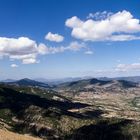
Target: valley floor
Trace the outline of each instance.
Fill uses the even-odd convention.
[[[80,112],[78,111],[84,112],[85,110],[87,111],[91,111],[95,109],[97,110],[97,109],[101,111],[103,113],[99,114],[103,117],[108,118],[116,117],[114,118],[125,119],[140,121],[140,95],[138,94],[103,94],[96,94],[84,93],[80,95],[74,97],[75,102],[86,103],[90,105],[90,107],[85,108],[78,110],[71,110],[69,111]]]

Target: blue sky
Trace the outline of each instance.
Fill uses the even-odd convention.
[[[107,77],[124,76],[140,75],[140,22],[139,24],[140,16],[140,1],[126,0],[85,0],[33,0],[1,0],[0,3],[0,67],[1,79],[12,78],[17,79],[26,77],[33,78],[53,78],[76,77],[91,76],[96,77],[105,76]]]

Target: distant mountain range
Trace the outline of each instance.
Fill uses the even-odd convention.
[[[11,79],[4,79],[6,80],[2,80],[1,82],[8,83],[9,82],[13,82],[17,80]]]
[[[113,78],[103,77],[97,79],[101,80],[122,80],[135,82],[140,83],[140,76],[130,76],[126,77],[117,77]]]
[[[104,92],[113,93],[120,93],[124,91],[124,90],[128,90],[130,88],[134,88],[138,87],[139,84],[135,82],[128,81],[122,80],[100,80],[95,78],[91,78],[93,79],[81,80],[70,82],[64,83],[57,86],[56,85],[56,90],[61,91],[63,91],[64,94],[64,91],[68,91],[76,93],[83,92],[88,92],[90,91],[94,93],[106,93]]]
[[[45,83],[41,82],[40,82],[26,78],[20,80],[14,81],[10,80],[12,81],[6,80],[6,82],[3,81],[3,82],[11,85],[24,86],[31,86],[38,87],[49,88],[49,85]]]
[[[51,79],[39,78],[34,80],[26,78],[18,80],[10,79],[3,80],[0,82],[14,85],[25,86],[35,86],[47,88],[51,86],[51,87],[55,85],[57,86],[58,85],[68,85],[66,84],[75,82],[79,83],[76,81],[85,81],[89,82],[91,79],[91,81],[95,81],[101,83],[99,82],[103,83],[100,81],[111,81],[115,80],[132,82],[136,83],[140,83],[140,76],[132,76],[128,77],[117,77],[113,78],[103,77],[95,78],[89,77],[85,77],[79,78],[81,77],[71,78],[55,79]]]
[[[79,80],[91,79],[94,77],[87,76],[89,77],[85,76],[87,77],[79,77],[71,78],[71,77],[59,79],[50,79],[40,78],[34,79],[37,81],[50,84],[55,84],[55,85],[68,82],[78,81]],[[116,77],[112,78],[106,77],[97,77],[96,79],[105,81],[114,80],[122,80],[129,81],[133,82],[140,83],[140,76],[129,76],[127,77]]]
[[[82,77],[84,78],[79,77],[71,78],[73,77],[68,77],[68,78],[54,79],[49,79],[41,78],[37,78],[34,80],[41,82],[46,83],[50,85],[57,85],[62,83],[75,81],[84,79],[88,79],[89,77]],[[91,78],[92,77],[90,77],[90,78]]]

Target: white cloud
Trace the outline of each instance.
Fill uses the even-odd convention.
[[[38,47],[38,50],[39,54],[45,55],[47,53],[47,49],[49,48],[45,47],[47,46],[41,43],[40,44]]]
[[[85,54],[90,55],[94,54],[93,53],[93,51],[89,50],[85,52]]]
[[[75,28],[80,27],[83,25],[83,21],[78,18],[77,16],[73,16],[72,18],[66,20],[65,25],[71,28]]]
[[[10,38],[0,37],[0,55],[2,58],[5,57],[9,57],[9,59],[14,60],[21,60],[23,64],[37,63],[39,61],[35,60],[37,59],[37,55],[42,54],[43,54],[43,51],[40,50],[42,49],[38,47],[35,41],[32,40],[26,37],[20,37],[16,39],[17,38]]]
[[[86,47],[85,43],[80,43],[76,41],[72,42],[68,45],[66,46],[54,47],[46,46],[45,44],[41,43],[38,45],[37,44],[34,40],[32,40],[27,37],[12,38],[0,37],[0,58],[3,59],[5,57],[9,58],[12,61],[18,60],[22,62],[22,64],[29,64],[38,63],[41,61],[37,60],[38,55],[53,54],[57,53],[61,53],[65,51],[72,51],[74,52],[79,51],[84,48],[86,48]],[[16,67],[16,65],[14,64],[12,64],[11,67]]]
[[[30,39],[26,37],[12,38],[0,37],[0,58],[3,59],[4,57],[8,57],[11,61],[18,60],[22,62],[22,64],[29,64],[38,63],[41,61],[37,60],[38,55],[53,54],[57,53],[61,53],[65,51],[72,51],[74,52],[79,51],[84,48],[86,48],[86,47],[85,43],[80,43],[76,41],[71,42],[70,44],[66,46],[54,47],[46,46],[45,44],[41,43],[38,45],[37,44],[35,41]],[[13,66],[14,68],[14,65],[10,65]]]
[[[89,16],[88,14],[87,19],[91,19],[90,18],[97,20],[102,20],[107,18],[111,16],[112,15],[114,14],[111,12],[103,11],[103,12],[89,13]]]
[[[123,10],[125,11],[118,12],[114,14],[112,14],[108,16],[104,19],[97,20],[91,19],[84,21],[75,16],[66,20],[65,25],[68,27],[72,28],[72,32],[71,35],[76,38],[79,39],[81,39],[85,41],[106,41],[104,40],[113,41],[120,41],[133,40],[140,39],[140,37],[135,34],[139,32],[140,32],[140,21],[139,19],[135,19],[131,13],[127,11]],[[106,12],[105,14],[107,14]]]
[[[121,64],[117,65],[117,68],[116,66],[115,71],[120,71],[121,72],[122,71],[123,72],[135,70],[140,70],[140,63],[133,63],[131,64]]]
[[[63,36],[58,34],[54,34],[50,32],[45,36],[46,41],[47,40],[57,42],[61,42],[65,39],[64,38]]]
[[[107,38],[106,39],[106,40],[117,41],[123,41],[132,40],[136,40],[140,39],[140,37],[133,35],[128,35],[122,34],[120,35],[113,35]]]
[[[79,43],[77,41],[71,42],[68,46],[64,47],[65,46],[55,47],[49,47],[42,43],[38,45],[40,46],[38,47],[40,51],[41,50],[42,51],[43,49],[43,53],[46,54],[50,54],[61,53],[65,51],[75,51],[73,52],[79,51],[83,48],[87,48],[86,47],[85,43]]]
[[[42,49],[44,54],[53,54],[63,52],[65,51],[66,47],[61,46],[59,47],[54,47],[46,46],[45,44],[41,43],[39,44],[39,48],[41,48]]]
[[[18,65],[16,64],[11,64],[11,67],[14,68],[18,67]]]
[[[76,41],[72,42],[69,44],[70,45],[66,47],[66,50],[77,51],[78,51],[83,48],[86,48],[86,45],[83,43],[79,43]]]
[[[30,64],[39,63],[39,61],[38,61],[34,58],[25,58],[27,59],[23,59],[23,64]]]

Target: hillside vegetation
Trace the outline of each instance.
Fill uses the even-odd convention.
[[[29,86],[22,85],[22,86],[17,85],[1,84],[0,87],[0,122],[1,134],[11,131],[11,135],[15,133],[19,136],[24,138],[27,134],[35,137],[39,137],[45,140],[111,140],[140,140],[140,104],[139,106],[140,97],[139,93],[140,89],[136,83],[123,81],[102,81],[93,79],[86,81],[87,80],[61,84],[54,88],[48,88],[46,89],[41,87]]]

